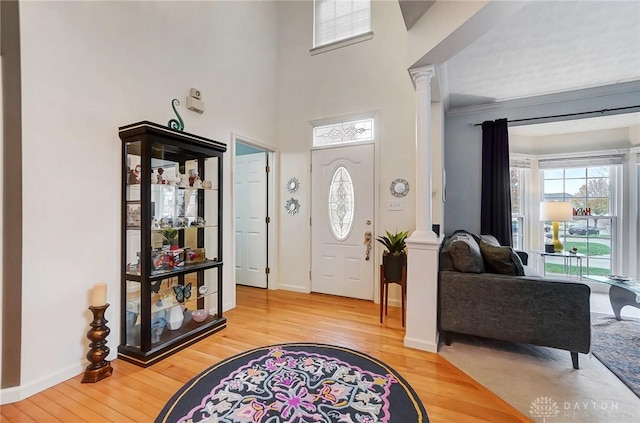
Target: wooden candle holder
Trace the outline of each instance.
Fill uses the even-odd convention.
[[[107,343],[106,338],[111,331],[106,325],[107,321],[104,316],[106,310],[109,305],[108,303],[102,306],[90,306],[89,309],[93,314],[93,320],[90,324],[91,328],[87,333],[87,338],[91,341],[89,345],[90,349],[86,356],[90,363],[87,367],[85,371],[82,383],[94,383],[112,375],[113,370],[109,361],[106,360],[110,350],[106,345]]]

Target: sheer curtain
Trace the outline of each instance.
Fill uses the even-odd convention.
[[[482,182],[481,205],[481,233],[494,235],[501,245],[512,246],[512,228],[511,224],[512,216],[510,185],[509,145],[507,119],[499,119],[495,121],[486,121],[482,123]]]

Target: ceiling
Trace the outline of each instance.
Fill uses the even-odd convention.
[[[420,18],[436,1],[420,0],[422,1],[410,0],[399,0],[400,7],[407,30],[409,30]]]
[[[531,1],[510,19],[499,23],[470,45],[447,61],[445,65],[450,95],[450,109],[605,85],[640,80],[640,1]]]

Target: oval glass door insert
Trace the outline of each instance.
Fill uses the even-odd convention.
[[[332,232],[335,238],[339,241],[344,241],[348,236],[352,228],[354,216],[354,189],[352,179],[347,169],[343,166],[339,166],[334,172],[332,178],[329,189],[329,220]]]

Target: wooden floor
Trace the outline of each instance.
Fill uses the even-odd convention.
[[[80,384],[82,374],[22,401],[0,407],[0,421],[4,423],[27,422],[152,422],[171,395],[195,375],[222,359],[255,347],[284,342],[318,342],[344,346],[367,353],[385,362],[405,377],[417,393],[424,404],[431,422],[530,422],[528,418],[511,407],[438,355],[403,347],[404,330],[401,325],[399,308],[390,307],[385,324],[379,324],[378,307],[372,302],[315,294],[302,294],[285,291],[270,291],[254,288],[238,287],[238,306],[226,313],[228,324],[227,328],[148,368],[144,369],[120,360],[113,360],[114,375],[95,384]],[[115,340],[110,339],[112,349],[116,349]]]

